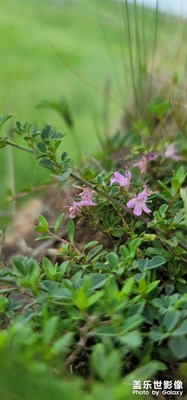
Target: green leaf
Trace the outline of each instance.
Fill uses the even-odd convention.
[[[103,249],[103,245],[99,245],[90,250],[87,256],[87,260],[92,259]]]
[[[157,280],[149,284],[146,290],[146,292],[147,294],[156,289],[160,282],[160,280]]]
[[[123,258],[126,259],[128,256],[129,258],[130,252],[126,246],[125,245],[121,245],[120,248],[120,252]]]
[[[112,252],[107,255],[107,259],[109,263],[112,268],[117,268],[119,264],[119,258],[117,254],[113,252]]]
[[[48,125],[47,124],[43,130],[42,129],[41,138],[44,140],[49,139],[52,133],[52,126]]]
[[[172,180],[171,181],[171,189],[172,195],[176,195],[175,194],[181,187],[186,177],[187,173],[185,171],[183,166],[181,166],[176,172],[174,171]]]
[[[95,345],[91,357],[91,367],[92,371],[104,381],[111,382],[119,381],[117,380],[119,379],[121,372],[121,359],[120,352],[116,350],[112,350],[108,353],[106,353],[105,349],[103,344],[99,343],[99,344]]]
[[[162,204],[159,209],[159,210],[161,217],[165,217],[165,214],[168,208],[168,205],[166,204]]]
[[[42,142],[39,142],[39,144],[38,142],[36,146],[38,151],[42,153],[46,153],[47,149],[46,145]]]
[[[64,213],[61,213],[56,220],[54,225],[54,229],[55,233],[57,232],[59,228],[64,217]]]
[[[40,215],[39,215],[38,219],[39,223],[39,228],[40,226],[43,230],[41,231],[40,229],[40,232],[48,232],[49,228],[48,222],[46,218],[44,216]]]
[[[116,227],[112,229],[111,232],[113,236],[119,238],[123,236],[125,232],[123,227]]]
[[[183,337],[180,337],[180,341],[177,337],[171,337],[168,343],[168,347],[170,348],[174,355],[177,359],[182,359],[187,356],[187,338]]]
[[[8,114],[4,115],[0,115],[0,129],[11,117],[12,119],[12,115]]]
[[[69,352],[69,348],[73,343],[74,337],[74,333],[72,332],[66,332],[62,337],[55,341],[55,342],[52,347],[53,351],[57,354]]]
[[[98,300],[103,296],[103,292],[101,291],[97,291],[97,292],[90,296],[89,297],[87,301],[87,304],[88,308],[92,306],[93,304],[97,303]]]
[[[143,322],[143,318],[142,316],[134,315],[132,316],[131,316],[125,319],[125,321],[123,325],[123,331],[126,332],[130,331],[136,328]]]
[[[129,248],[132,253],[135,253],[138,247],[140,246],[141,242],[141,238],[137,238],[133,239],[129,245]]]
[[[126,280],[124,283],[124,285],[120,293],[120,297],[127,296],[131,294],[135,279],[133,278],[135,277],[131,277],[127,279]]]
[[[39,166],[41,166],[46,168],[54,172],[56,171],[56,167],[55,163],[50,160],[46,158],[42,158],[39,162]]]
[[[187,334],[187,320],[184,320],[179,328],[173,331],[172,334],[174,336],[179,336]]]
[[[170,108],[170,104],[168,100],[165,100],[165,99],[161,97],[158,97],[151,100],[148,106],[148,111],[153,114],[154,114],[160,119],[168,112]]]
[[[61,181],[64,182],[68,179],[72,172],[72,169],[70,168],[65,171],[59,176],[56,177]]]
[[[167,330],[167,331],[171,331],[177,324],[179,320],[180,316],[180,312],[176,310],[168,310],[164,316],[164,318],[163,323]]]
[[[143,271],[144,271],[144,272],[148,270],[157,268],[161,266],[166,263],[166,259],[162,256],[156,256],[154,257],[150,260],[141,260],[139,261],[138,266],[140,265],[140,261],[141,261],[142,265],[141,268],[142,268],[143,266],[143,270],[142,269],[140,270]]]
[[[84,250],[88,249],[88,248],[96,245],[99,243],[96,241],[92,241],[88,242],[84,247]]]
[[[13,259],[12,262],[13,265],[21,275],[25,276],[27,274],[26,267],[24,261],[25,260],[20,257]]]
[[[184,207],[184,213],[186,228],[187,226],[187,186],[185,187],[180,189],[180,195],[182,199]]]
[[[48,319],[44,327],[43,334],[43,339],[45,343],[49,343],[52,340],[55,333],[57,329],[57,326],[59,321],[59,317],[57,316],[53,316],[49,319]]]
[[[42,261],[42,265],[44,270],[49,277],[50,278],[52,278],[55,274],[56,276],[57,270],[57,269],[47,257],[43,257]]]
[[[69,219],[68,224],[68,237],[71,244],[75,243],[74,242],[75,228],[75,227],[73,219]]]
[[[125,335],[124,335],[120,337],[120,342],[124,345],[128,346],[128,347],[133,349],[135,348],[139,348],[141,345],[142,340],[141,336],[139,332],[133,331],[135,332],[130,332]]]

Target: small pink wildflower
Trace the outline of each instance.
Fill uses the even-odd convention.
[[[81,211],[79,203],[75,202],[73,204],[69,209],[70,215],[69,213],[69,218],[74,219]]]
[[[91,188],[87,188],[85,189],[84,190],[84,191],[80,193],[80,197],[82,198],[82,201],[78,203],[81,206],[93,206],[97,204],[93,202],[92,198],[93,194],[93,190]]]
[[[81,196],[82,200],[78,202],[74,202],[72,206],[69,209],[70,212],[69,217],[70,218],[74,219],[77,215],[81,213],[81,207],[95,206],[97,204],[93,202],[92,197],[93,193],[92,189],[88,188],[87,188],[82,192],[80,194],[80,198]]]
[[[175,147],[175,143],[172,143],[168,145],[165,152],[165,156],[166,158],[170,158],[175,161],[179,161],[181,158],[178,154],[178,152],[176,148]]]
[[[131,177],[132,176],[130,171],[126,170],[126,172],[125,176],[119,173],[120,172],[116,172],[112,175],[114,176],[110,179],[110,186],[114,185],[113,184],[113,183],[117,183],[122,187],[126,187],[128,189],[130,185]]]
[[[142,174],[147,172],[148,163],[155,160],[157,157],[156,153],[152,152],[150,153],[146,154],[148,155],[143,155],[140,160],[140,161],[134,164],[133,163],[133,167],[138,167],[140,171]]]
[[[133,211],[134,215],[139,216],[141,215],[143,211],[146,213],[151,213],[151,211],[147,206],[146,204],[147,198],[150,193],[146,185],[144,185],[144,189],[143,191],[139,193],[137,197],[135,197],[128,201],[127,206],[128,208],[132,208],[134,209]]]
[[[135,167],[138,167],[139,168],[141,173],[145,173],[147,172],[147,168],[148,160],[146,156],[142,156],[142,157],[139,162],[136,163],[132,165]]]
[[[156,160],[157,156],[158,155],[154,152],[150,152],[150,154],[149,152],[147,156],[148,160],[148,161],[152,161]]]

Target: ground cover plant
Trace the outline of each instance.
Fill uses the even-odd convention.
[[[49,126],[40,129],[28,123],[17,122],[14,129],[26,141],[26,146],[12,143],[4,136],[1,140],[1,146],[11,145],[33,154],[39,165],[50,170],[52,178],[61,184],[68,180],[75,182],[79,189],[66,210],[68,217],[67,227],[63,226],[64,211],[60,214],[53,226],[49,226],[47,219],[39,215],[36,230],[38,234],[37,240],[56,239],[56,262],[45,256],[41,260],[20,256],[10,262],[5,259],[2,245],[2,263],[0,272],[1,288],[1,327],[0,338],[1,354],[9,354],[12,363],[2,362],[4,384],[1,390],[4,398],[11,398],[11,388],[6,385],[14,369],[26,376],[27,390],[24,385],[16,385],[16,374],[12,382],[12,387],[19,397],[26,393],[27,398],[33,398],[33,391],[38,390],[38,399],[43,397],[44,374],[49,374],[49,392],[54,390],[54,395],[67,397],[71,394],[75,398],[84,393],[85,398],[100,398],[107,395],[112,399],[132,398],[132,380],[149,380],[153,375],[157,380],[174,381],[176,390],[186,379],[187,333],[186,305],[187,301],[186,282],[187,245],[186,236],[187,220],[186,159],[187,143],[184,125],[172,143],[164,136],[161,144],[153,135],[151,122],[146,139],[144,133],[132,129],[124,136],[118,135],[106,144],[105,158],[86,165],[77,172],[66,152],[58,153],[58,148],[63,140],[63,135]],[[77,245],[75,238],[75,231],[83,221],[109,237],[108,246],[103,246],[102,242],[90,240],[86,243]],[[166,100],[158,98],[151,101],[148,106],[149,114],[163,120],[171,113],[172,105]],[[128,149],[122,160],[111,156],[115,149]],[[8,121],[9,116],[1,116],[1,126]],[[67,228],[66,238],[62,238],[61,232]]]
[[[43,214],[39,215],[35,224],[35,239],[36,247],[23,249],[19,256],[11,256],[6,246],[8,235],[4,226],[1,232],[0,292],[0,396],[3,400],[20,399],[75,399],[84,398],[90,400],[107,398],[113,400],[152,398],[151,381],[156,383],[159,399],[167,398],[177,399],[184,395],[187,376],[187,300],[186,277],[187,251],[187,203],[186,168],[187,150],[185,98],[177,88],[172,98],[166,89],[160,96],[153,97],[152,76],[141,69],[147,65],[137,63],[141,56],[133,62],[129,10],[125,1],[123,10],[126,16],[134,103],[125,113],[121,130],[112,136],[100,137],[102,152],[83,161],[77,166],[66,148],[66,139],[64,133],[50,125],[42,125],[30,122],[15,121],[17,115],[0,115],[1,136],[0,143],[1,152],[11,148],[20,154],[30,155],[38,168],[48,171],[47,187],[52,186],[54,203],[59,192],[62,200],[55,221]],[[45,109],[60,109],[62,120],[71,128],[73,118],[68,105],[46,100],[40,105]],[[156,47],[158,16],[156,11],[153,38],[153,54]],[[140,26],[135,24],[137,30],[136,49],[145,42],[139,42],[138,34]],[[141,393],[132,394],[133,387],[139,388]],[[143,81],[146,76],[147,87],[143,89]],[[173,83],[177,84],[177,76],[173,75]]]

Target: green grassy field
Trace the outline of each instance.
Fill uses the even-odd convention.
[[[132,95],[130,79],[130,70],[128,58],[128,44],[124,32],[124,24],[121,2],[78,0],[70,1],[60,5],[60,2],[53,2],[22,0],[0,0],[0,47],[1,51],[0,78],[1,95],[0,100],[0,114],[9,113],[13,114],[15,120],[36,122],[42,127],[45,123],[52,124],[58,129],[67,133],[64,143],[64,149],[76,158],[77,154],[74,138],[59,116],[50,110],[38,109],[34,107],[44,99],[57,101],[64,95],[68,100],[75,122],[75,129],[79,138],[83,154],[87,155],[94,149],[99,149],[99,143],[96,131],[103,132],[102,117],[104,99],[103,90],[106,79],[110,79],[112,89],[111,96],[115,102],[110,101],[110,115],[111,127],[119,119],[124,107],[131,103]],[[181,42],[182,22],[161,16],[159,22],[157,47],[159,51],[155,63],[155,74],[167,71],[168,66],[174,66],[174,60]],[[27,155],[18,155],[16,151],[15,162],[16,186],[17,190],[26,185],[34,185],[40,181],[41,173],[36,167],[32,158]],[[151,65],[151,60],[153,37],[153,28],[155,16],[154,11],[144,10],[145,32],[147,47],[147,63]],[[1,198],[3,198],[5,191],[9,186],[9,179],[7,173],[7,150],[2,150],[1,155]],[[129,6],[131,20],[133,24],[133,8]],[[81,75],[83,80],[78,79],[72,70]],[[179,74],[182,74],[181,62],[178,63]],[[63,60],[56,54],[53,47],[62,55]],[[86,84],[88,80],[97,90]],[[183,53],[183,65],[185,58]],[[65,65],[64,60],[70,67]],[[141,13],[139,9],[139,19]]]

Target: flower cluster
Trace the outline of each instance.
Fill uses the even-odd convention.
[[[93,202],[92,198],[93,194],[93,190],[89,188],[86,188],[79,194],[82,200],[78,202],[74,202],[72,206],[69,209],[70,212],[69,217],[73,219],[79,214],[81,213],[81,208],[83,207],[94,206],[97,204]]]
[[[145,213],[149,213],[152,211],[146,206],[147,199],[150,193],[146,185],[144,185],[143,191],[139,193],[136,197],[134,197],[127,202],[127,206],[130,210],[132,207],[134,215],[140,216],[144,210]],[[75,202],[73,204],[69,209],[70,212],[69,217],[73,219],[74,218],[81,213],[82,207],[96,206],[96,204],[92,199],[93,194],[93,190],[89,188],[85,188],[79,195],[81,197],[81,201]],[[124,188],[129,189],[131,181],[132,176],[130,171],[126,168],[125,176],[116,171],[113,175],[110,180],[110,186],[116,184],[121,187],[126,187]],[[150,153],[150,156],[149,160],[155,159],[154,153]],[[142,164],[144,161],[142,159]]]

